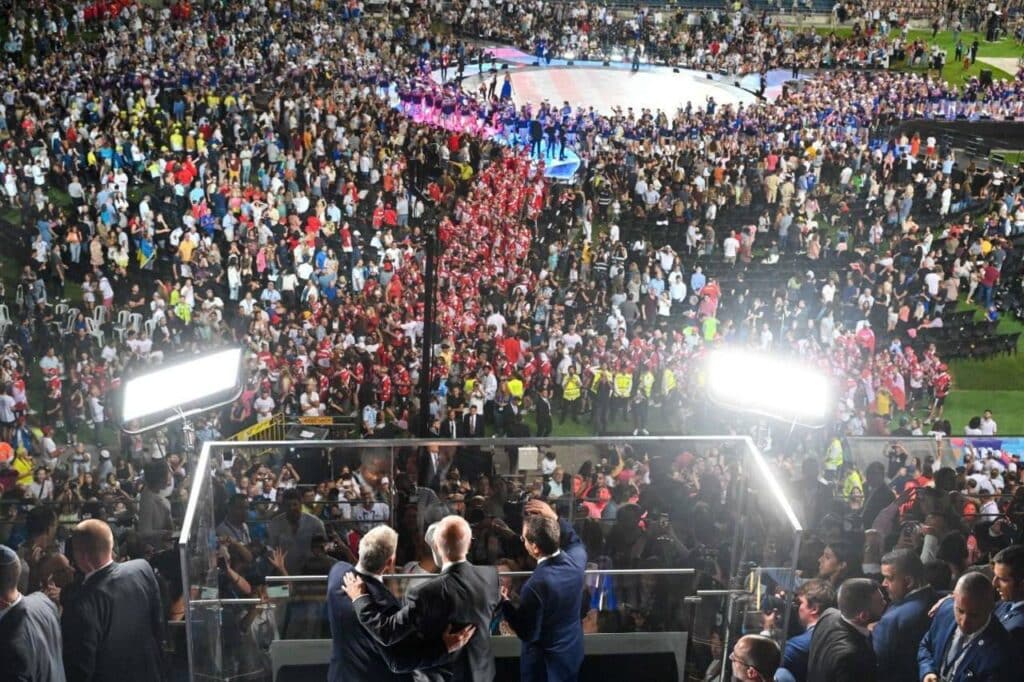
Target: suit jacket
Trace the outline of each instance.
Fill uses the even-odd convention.
[[[439,490],[441,482],[446,478],[448,470],[450,467],[450,460],[439,454],[437,469],[433,465],[432,459],[429,452],[422,452],[419,458],[418,467],[418,482],[421,487],[426,487],[435,491]]]
[[[351,601],[342,588],[342,577],[352,571],[364,580],[370,599],[385,613],[392,614],[402,608],[399,600],[375,577],[355,571],[351,563],[339,562],[332,567],[328,579],[327,596],[328,616],[333,642],[328,682],[410,682],[412,678],[410,672],[418,667],[429,667],[447,658],[447,653],[439,640],[430,646],[417,636],[412,636],[390,647],[382,647],[360,624]]]
[[[1019,662],[1019,652],[1014,652],[1010,636],[994,614],[987,626],[966,648],[950,682],[1007,682],[1020,679]],[[940,674],[957,625],[954,616],[954,600],[949,599],[936,612],[929,629],[918,649],[918,680],[930,673]]]
[[[439,639],[449,624],[455,629],[475,624],[476,631],[468,644],[443,665],[426,671],[417,671],[415,679],[460,682],[492,682],[496,670],[490,644],[489,627],[499,600],[499,586],[497,570],[493,567],[479,567],[464,561],[446,567],[438,577],[412,587],[406,594],[406,605],[390,615],[370,598],[359,598],[353,605],[359,620],[381,645],[389,646],[418,632],[429,643]]]
[[[997,604],[995,614],[1014,642],[1014,646],[1017,651],[1024,651],[1024,604],[1019,603],[1014,609],[1015,605],[1008,602],[1002,601]]]
[[[159,682],[163,679],[162,644],[164,618],[159,589],[154,571],[146,560],[134,560],[119,564],[114,562],[95,572],[66,595],[62,620],[63,646],[63,659],[68,682]]]
[[[868,637],[863,634],[843,619],[838,609],[830,608],[825,611],[815,627],[812,635],[808,661],[807,680],[815,682],[875,682],[877,675],[876,658]]]
[[[441,422],[441,436],[444,438],[461,438],[466,436],[461,418],[457,417],[454,420],[446,418]]]
[[[66,678],[61,657],[62,648],[60,622],[56,605],[41,592],[25,596],[0,619],[0,667],[4,670],[3,679],[13,682],[64,682]]]
[[[524,682],[575,682],[584,658],[581,606],[587,553],[581,541],[569,524],[560,518],[561,546],[559,553],[539,563],[534,572],[520,590],[520,601],[518,608],[508,601],[501,601],[502,614],[522,641],[520,661],[520,680]]]
[[[475,427],[471,428],[470,424],[472,415],[468,414],[463,416],[460,435],[465,437],[474,438],[480,438],[484,437],[484,422],[483,415],[479,414],[475,415]]]
[[[796,682],[807,682],[808,662],[812,636],[815,629],[812,628],[800,634],[787,640],[783,655],[781,667],[788,671]]]
[[[906,653],[916,651],[931,624],[931,619],[927,612],[939,597],[931,587],[925,587],[906,596],[903,600],[891,604],[877,624],[872,634],[872,643],[877,659],[880,681],[891,682],[918,682],[918,668],[915,660]]]

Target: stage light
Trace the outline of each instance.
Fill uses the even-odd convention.
[[[136,420],[154,419],[160,422],[146,427],[151,428],[231,402],[241,394],[241,371],[242,351],[239,347],[217,352],[142,375],[127,381],[124,386],[122,417],[126,423]]]
[[[725,408],[756,414],[812,427],[823,426],[830,414],[834,392],[831,379],[826,375],[803,365],[768,354],[740,350],[729,349],[714,351],[709,357],[707,363],[707,384],[711,400]]]

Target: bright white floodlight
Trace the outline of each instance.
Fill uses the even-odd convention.
[[[125,384],[122,417],[125,423],[137,420],[156,420],[160,424],[223,405],[236,399],[241,392],[241,371],[242,349],[233,348],[161,369],[129,380]]]
[[[735,349],[716,350],[708,357],[707,372],[707,384],[711,399],[716,403],[729,409],[753,413],[806,426],[816,427],[824,425],[832,410],[833,384],[829,376],[806,366],[771,355]]]

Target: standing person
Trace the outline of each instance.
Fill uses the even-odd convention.
[[[826,580],[812,579],[802,584],[796,593],[798,601],[798,617],[805,632],[788,639],[783,654],[781,667],[786,669],[796,682],[806,682],[808,661],[811,642],[816,624],[827,609],[834,608],[836,600],[835,591],[831,583]]]
[[[443,680],[447,682],[492,682],[496,671],[489,635],[489,627],[499,601],[498,571],[492,566],[474,566],[466,560],[472,536],[471,528],[464,518],[448,515],[438,523],[434,535],[436,549],[442,560],[441,575],[412,587],[406,596],[406,603],[401,610],[389,614],[376,602],[370,599],[363,580],[353,575],[344,576],[344,588],[362,625],[382,646],[389,646],[417,633],[429,641],[441,638],[451,625],[455,628],[476,627],[469,643],[444,664],[434,669],[416,672],[417,680]]]
[[[22,596],[17,587],[21,576],[21,561],[15,552],[6,546],[0,545],[0,668],[3,672],[4,679],[29,682],[64,682],[66,678],[61,657],[62,642],[59,616],[56,605],[42,591]]]
[[[1011,638],[997,618],[993,618],[995,603],[991,582],[983,573],[971,571],[962,575],[956,583],[952,600],[947,600],[940,606],[933,619],[929,630],[918,649],[918,679],[922,682],[966,682],[970,680],[987,680],[991,682],[1008,682],[1019,678],[1017,653],[1013,651]]]
[[[71,554],[76,567],[85,576],[62,595],[64,603],[62,622],[64,666],[68,682],[160,682],[163,678],[162,647],[164,615],[158,584],[152,567],[144,559],[115,564],[113,553],[113,534],[105,521],[91,519],[79,523],[73,532]]]
[[[553,426],[549,389],[542,389],[539,394],[536,406],[537,437],[547,437],[551,435]]]
[[[303,511],[301,496],[297,489],[292,488],[285,491],[282,496],[283,513],[272,519],[268,527],[268,545],[285,552],[286,569],[289,575],[300,575],[303,566],[311,553],[313,536],[326,536],[326,532],[322,521],[313,515]]]
[[[332,567],[328,578],[327,595],[328,616],[333,640],[332,654],[328,676],[328,682],[346,682],[350,680],[365,680],[375,682],[406,682],[412,679],[409,671],[434,665],[469,641],[476,630],[471,626],[458,633],[446,632],[441,641],[430,642],[417,635],[413,635],[390,647],[382,647],[359,623],[352,601],[342,588],[343,576],[354,575],[363,580],[367,590],[367,597],[389,615],[401,609],[401,603],[383,583],[383,576],[394,571],[398,536],[394,530],[386,526],[377,526],[362,537],[359,543],[359,562],[356,566],[340,561]]]
[[[572,682],[576,680],[584,658],[581,604],[587,553],[580,539],[569,524],[562,520],[548,504],[540,500],[531,500],[526,503],[522,537],[528,554],[537,561],[537,568],[520,590],[518,607],[510,601],[507,588],[502,587],[501,611],[505,619],[522,641],[520,661],[520,680],[527,682]]]
[[[1000,622],[1010,635],[1018,651],[1024,651],[1024,545],[1011,545],[998,552],[993,559],[993,585],[1000,595],[1001,599],[995,607],[995,613]]]
[[[906,653],[917,648],[932,623],[927,613],[938,598],[934,590],[925,580],[925,571],[919,555],[909,550],[897,550],[884,555],[881,560],[883,586],[888,593],[890,604],[873,630],[872,642],[879,666],[879,680],[890,682],[915,681],[917,674],[917,662]]]
[[[812,681],[845,682],[874,682],[877,678],[876,657],[870,641],[870,633],[867,626],[878,619],[884,609],[884,601],[877,584],[867,578],[853,578],[844,581],[837,592],[838,609],[828,609],[818,621],[812,637],[808,665],[807,679]]]

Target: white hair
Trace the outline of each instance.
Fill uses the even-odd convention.
[[[372,529],[362,537],[359,543],[359,564],[367,572],[378,575],[382,574],[389,560],[395,556],[398,538],[397,532],[386,525],[379,525]]]

